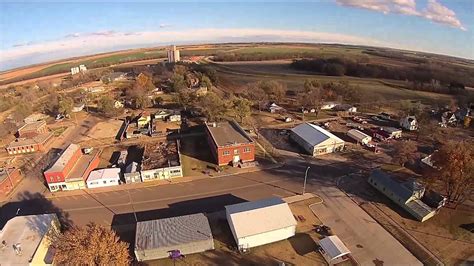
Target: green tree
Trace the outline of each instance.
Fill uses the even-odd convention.
[[[281,102],[285,96],[286,94],[286,88],[284,84],[279,82],[273,81],[274,80],[270,81],[259,81],[258,85],[267,95],[269,99],[274,101]]]
[[[205,87],[208,89],[211,89],[212,85],[212,83],[210,79],[210,78],[205,75],[202,75],[200,82],[200,86]]]
[[[247,86],[246,92],[247,98],[248,98],[252,101],[258,106],[259,112],[266,105],[268,100],[268,96],[265,92],[258,84],[259,83],[252,83]]]
[[[170,82],[171,80],[171,86],[173,91],[175,92],[179,92],[179,91],[187,88],[187,84],[185,79],[183,75],[175,73],[171,76]]]
[[[243,122],[243,119],[247,117],[251,114],[251,109],[252,103],[250,100],[240,97],[235,97],[232,102],[233,106],[234,113],[240,118],[240,122]]]
[[[52,246],[56,251],[54,259],[56,264],[61,265],[129,265],[131,262],[128,249],[129,245],[121,240],[117,234],[112,230],[103,226],[94,223],[90,223],[82,227],[73,227],[65,232],[54,236],[50,236],[52,241]]]
[[[116,114],[116,110],[114,105],[115,101],[112,97],[108,96],[105,96],[100,99],[98,106],[99,111],[103,114],[110,117],[115,115]]]
[[[175,96],[175,101],[182,107],[186,110],[193,107],[196,101],[196,97],[195,94],[188,90],[184,89],[180,90],[179,90],[177,94]]]
[[[199,104],[204,114],[208,120],[209,121],[217,121],[221,119],[225,116],[226,110],[226,103],[216,94],[212,92],[209,92],[204,96],[200,98]]]
[[[58,103],[58,112],[61,114],[66,115],[70,115],[74,106],[74,102],[72,98],[65,96],[64,97],[60,97]]]

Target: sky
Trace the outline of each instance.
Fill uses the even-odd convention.
[[[201,1],[147,2],[133,3],[121,1],[109,2],[86,1],[64,2],[56,1],[45,3],[38,1],[7,2],[0,0],[0,70],[4,70],[69,57],[133,48],[177,44],[259,41],[326,43],[337,43],[389,47],[437,53],[474,59],[474,0],[325,0],[303,1],[221,1],[207,2]]]

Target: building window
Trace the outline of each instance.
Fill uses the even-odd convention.
[[[181,170],[171,170],[170,173],[177,173],[181,172]]]
[[[107,184],[107,181],[105,180],[104,179],[103,184]]]
[[[243,150],[244,153],[248,153],[251,152],[251,148],[249,147],[245,147]]]
[[[238,155],[239,154],[239,150],[237,149],[234,150],[234,155]]]
[[[224,156],[229,155],[230,155],[230,151],[226,150],[224,150],[223,153]]]

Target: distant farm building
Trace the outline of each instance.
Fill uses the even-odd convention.
[[[255,160],[255,143],[237,123],[233,121],[228,122],[214,123],[206,125],[208,141],[211,151],[218,165],[238,164],[242,162],[250,162]]]
[[[136,227],[135,246],[134,252],[138,261],[145,261],[170,257],[170,253],[175,252],[184,255],[203,252],[209,250],[213,250],[214,246],[213,237],[207,217],[201,213],[195,214],[168,218],[156,220],[138,222]]]
[[[302,147],[305,151],[314,156],[324,154],[330,153],[343,150],[345,145],[344,141],[328,131],[318,126],[308,123],[303,123],[292,129],[290,133],[290,138]]]
[[[353,139],[358,143],[364,144],[368,144],[372,139],[372,137],[360,131],[355,129],[352,129],[347,132],[347,134],[348,136]]]
[[[415,116],[405,116],[407,117],[403,117],[400,121],[400,126],[405,129],[410,131],[414,131],[418,129],[418,124],[417,120]]]
[[[251,248],[287,239],[295,235],[297,223],[287,203],[281,199],[276,197],[257,201],[247,202],[231,205],[225,207],[228,222],[236,243],[239,250],[247,250]]]

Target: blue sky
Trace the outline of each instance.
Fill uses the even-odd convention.
[[[0,2],[0,70],[61,58],[134,47],[149,47],[172,43],[189,43],[235,41],[274,41],[331,42],[383,46],[439,53],[474,59],[474,0],[322,0],[302,2],[262,2],[256,3],[251,1],[237,2],[185,2],[181,1],[173,3],[159,2],[131,3],[118,2],[112,3],[78,2],[74,3],[55,2],[51,3],[26,2],[20,3]]]

